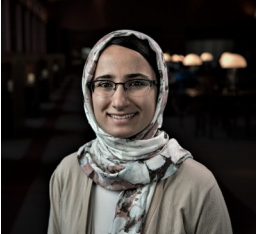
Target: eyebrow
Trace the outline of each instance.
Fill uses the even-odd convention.
[[[108,74],[104,75],[102,75],[95,78],[94,80],[103,79],[110,79],[114,78],[112,75]]]
[[[126,75],[125,74],[124,78],[129,79],[139,77],[143,77],[145,79],[150,79],[150,77],[141,73],[134,73]],[[114,77],[114,76],[110,74],[105,74],[107,75],[102,75],[95,78],[94,80],[103,79],[113,79]]]

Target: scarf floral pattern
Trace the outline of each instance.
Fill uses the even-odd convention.
[[[138,234],[142,232],[144,223],[155,189],[157,182],[171,176],[176,172],[183,161],[188,157],[192,157],[190,153],[181,147],[175,139],[169,139],[169,137],[165,132],[160,130],[163,118],[163,112],[167,101],[168,91],[168,79],[167,70],[162,51],[157,43],[150,37],[142,33],[130,30],[121,30],[110,33],[97,42],[89,55],[84,68],[82,80],[82,87],[84,98],[84,107],[87,118],[96,135],[96,139],[83,145],[78,151],[78,159],[79,163],[86,175],[99,185],[107,189],[121,191],[116,208],[114,220],[110,225],[109,234],[128,233]],[[148,40],[151,49],[156,52],[157,60],[157,65],[160,76],[160,85],[155,114],[151,122],[143,131],[139,133],[132,139],[122,139],[113,137],[102,130],[97,123],[93,112],[91,94],[87,87],[86,83],[93,78],[100,51],[104,48],[105,44],[114,37],[121,36],[128,36],[133,34],[139,38]]]

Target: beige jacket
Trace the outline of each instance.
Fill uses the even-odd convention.
[[[187,159],[182,165],[176,174],[167,179],[160,181],[157,186],[150,207],[147,217],[143,233],[146,234],[231,234],[232,232],[230,220],[224,200],[218,185],[211,172],[201,164],[192,159]],[[51,208],[49,221],[48,234],[92,234],[93,232],[90,223],[90,209],[89,204],[92,185],[92,180],[87,177],[79,166],[75,153],[63,159],[53,174],[50,183],[50,192]]]

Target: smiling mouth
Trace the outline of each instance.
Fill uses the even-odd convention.
[[[118,119],[127,119],[132,117],[136,115],[137,114],[133,114],[121,115],[116,115],[108,114],[111,118]]]

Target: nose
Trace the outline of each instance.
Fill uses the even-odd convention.
[[[126,107],[128,107],[130,103],[128,95],[126,91],[124,91],[124,89],[122,85],[117,85],[116,90],[113,95],[112,98],[112,106],[116,109],[120,111],[126,109]]]

